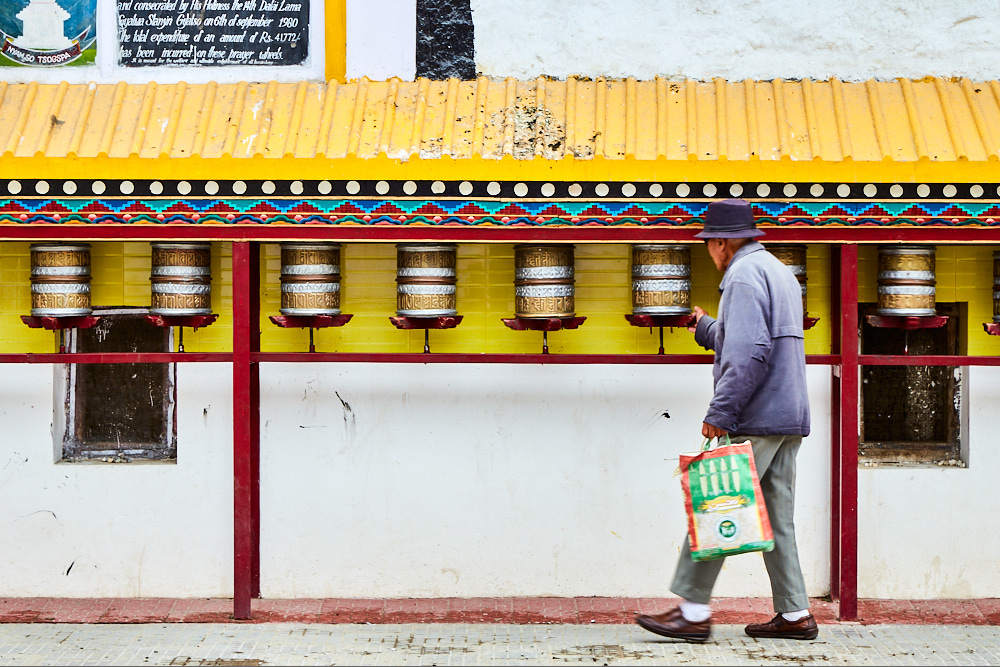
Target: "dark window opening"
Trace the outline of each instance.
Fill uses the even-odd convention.
[[[863,462],[886,464],[927,463],[961,465],[962,457],[961,417],[962,367],[936,366],[862,366],[862,413],[859,457]],[[947,324],[941,328],[909,330],[874,327],[868,323],[866,316],[876,314],[876,304],[862,302],[859,306],[862,354],[875,355],[916,355],[959,355],[965,353],[964,326],[966,319],[966,303],[937,303],[937,314],[949,316]]]
[[[176,435],[175,404],[176,366],[169,364],[114,363],[110,364],[75,364],[66,366],[65,425],[63,440],[63,458],[69,460],[109,459],[120,462],[136,459],[176,459]],[[69,350],[76,352],[165,352],[170,350],[170,330],[152,325],[146,319],[147,310],[134,308],[95,308],[94,315],[101,315],[101,321],[93,328],[73,330],[69,337]]]

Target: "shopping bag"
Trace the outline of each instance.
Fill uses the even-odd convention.
[[[680,467],[688,524],[688,530],[692,561],[710,560],[753,551],[771,551],[774,547],[773,535],[754,462],[751,442],[732,444],[727,434],[724,444],[710,450],[711,440],[706,439],[700,452],[680,454]]]

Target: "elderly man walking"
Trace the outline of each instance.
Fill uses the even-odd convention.
[[[810,418],[806,384],[801,289],[793,273],[754,239],[764,233],[757,229],[749,203],[737,198],[710,203],[705,217],[704,230],[695,236],[704,239],[713,262],[724,275],[720,285],[721,297],[718,320],[695,307],[695,341],[714,352],[714,392],[702,428],[703,437],[715,438],[729,434],[734,441],[750,440],[774,536],[775,548],[763,555],[771,585],[776,616],[766,623],[748,625],[745,632],[752,637],[810,640],[816,638],[819,630],[811,613],[798,557],[793,521],[796,454],[804,436],[809,434]],[[689,543],[686,539],[670,590],[683,599],[678,607],[659,615],[638,615],[637,624],[658,635],[694,642],[707,642],[711,633],[710,597],[724,559],[695,562],[691,559]]]

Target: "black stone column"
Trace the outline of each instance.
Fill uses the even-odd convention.
[[[476,78],[474,46],[474,29],[470,0],[417,0],[416,76],[439,80],[454,77],[466,80]]]

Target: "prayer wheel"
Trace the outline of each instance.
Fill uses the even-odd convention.
[[[1000,251],[994,251],[993,256],[993,321],[1000,324]]]
[[[178,316],[211,314],[211,242],[152,242],[152,261],[151,280],[152,302],[150,312],[155,315]]]
[[[404,317],[447,317],[457,315],[456,302],[456,244],[397,244],[397,315]]]
[[[690,295],[691,283],[690,248],[686,245],[634,244],[632,248],[632,301],[634,314],[670,315],[682,315],[691,313],[691,300]]]
[[[515,316],[519,318],[556,318],[573,317],[575,312],[574,248],[573,244],[547,245],[524,245],[514,245],[515,257]]]
[[[797,279],[801,288],[803,314],[807,314],[807,273],[806,262],[807,246],[798,244],[778,245],[767,244],[766,249],[790,269]]]
[[[30,246],[31,268],[31,315],[41,317],[45,316],[54,317],[88,316],[92,312],[90,294],[91,268],[90,244],[34,244]]]
[[[288,242],[280,244],[281,252],[281,314],[294,316],[327,315],[338,315],[340,311],[340,245],[335,243],[299,243]]]
[[[935,248],[931,246],[880,246],[878,250],[877,311],[879,315],[900,316],[930,316],[936,314],[935,289]]]

